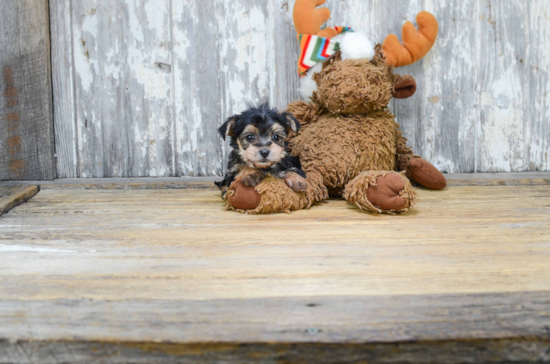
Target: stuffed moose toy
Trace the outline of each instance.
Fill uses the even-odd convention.
[[[293,16],[302,52],[298,64],[300,76],[300,91],[304,100],[292,102],[287,109],[302,125],[302,131],[290,140],[289,147],[292,155],[299,157],[308,182],[307,192],[294,192],[282,180],[268,176],[255,187],[244,186],[238,179],[229,187],[226,204],[229,209],[250,213],[287,212],[308,207],[331,196],[340,196],[362,209],[380,213],[406,212],[415,205],[416,195],[411,185],[411,179],[429,189],[443,189],[446,185],[445,177],[431,164],[417,155],[409,148],[394,117],[387,109],[392,97],[400,99],[412,96],[416,90],[416,82],[412,77],[394,74],[394,68],[412,64],[426,55],[435,42],[439,27],[434,16],[426,11],[417,15],[418,32],[411,22],[405,23],[402,30],[402,43],[391,33],[381,45],[375,46],[364,34],[355,32],[350,28],[338,27],[319,29],[331,16],[327,8],[316,9],[327,0],[296,0]]]

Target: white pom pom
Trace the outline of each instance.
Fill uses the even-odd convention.
[[[342,60],[351,59],[372,59],[375,54],[375,47],[373,43],[367,37],[364,33],[354,32],[347,32],[344,36],[340,43],[340,48],[341,52]]]
[[[316,83],[313,79],[313,75],[318,72],[322,71],[322,63],[318,63],[307,71],[306,75],[300,79],[300,86],[299,90],[303,100],[310,103],[313,92],[317,90],[318,88]]]
[[[331,40],[335,41],[339,43],[341,43],[346,35],[347,34],[349,33],[341,33],[336,36],[331,38]]]

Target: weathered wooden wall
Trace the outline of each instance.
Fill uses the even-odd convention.
[[[291,18],[293,0],[50,0],[57,156],[59,177],[162,176],[192,176],[217,175],[223,173],[226,148],[216,134],[216,129],[226,117],[243,109],[247,103],[265,100],[280,108],[298,98],[296,64],[298,49]],[[399,32],[405,19],[412,20],[421,9],[433,12],[440,22],[440,36],[431,53],[422,61],[398,71],[414,75],[419,85],[418,93],[411,99],[392,102],[392,108],[416,151],[447,172],[476,172],[550,170],[549,150],[550,146],[550,76],[550,0],[464,0],[460,1],[418,0],[328,0],[327,4],[334,14],[328,25],[347,25],[366,32],[379,43],[391,32]]]
[[[30,180],[50,180],[55,178],[56,172],[54,153],[54,145],[50,53],[48,0],[0,0],[0,180]]]

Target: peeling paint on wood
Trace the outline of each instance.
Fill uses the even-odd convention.
[[[51,0],[56,134],[59,177],[213,176],[223,174],[227,147],[217,135],[216,128],[228,117],[244,108],[247,103],[268,100],[280,109],[298,98],[296,65],[298,48],[292,21],[293,0],[207,0],[199,2],[188,0],[96,0],[85,2],[70,0]],[[412,99],[392,101],[391,106],[412,147],[442,170],[450,173],[469,172],[550,171],[550,79],[548,72],[550,65],[550,2],[546,0],[497,2],[488,0],[468,0],[457,2],[406,0],[327,0],[333,15],[327,25],[345,25],[364,32],[380,43],[388,33],[399,33],[404,20],[413,20],[420,10],[432,11],[440,22],[440,35],[434,48],[422,61],[397,71],[415,76],[420,87]]]

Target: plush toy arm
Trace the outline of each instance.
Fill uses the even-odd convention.
[[[412,148],[407,146],[407,138],[403,137],[400,129],[397,129],[396,136],[396,170],[399,172],[406,171],[408,167],[411,160],[417,158],[422,158],[413,152]]]
[[[226,208],[250,214],[256,214],[280,212],[288,212],[301,209],[308,208],[314,203],[321,201],[328,198],[328,194],[326,188],[323,184],[323,180],[321,176],[316,173],[309,173],[307,176],[307,189],[303,192],[297,192],[290,188],[284,179],[276,178],[269,176],[264,179],[260,184],[255,187],[246,187],[237,178],[228,189],[227,195]]]
[[[299,121],[302,127],[306,126],[317,121],[323,109],[318,105],[312,102],[299,101],[295,101],[290,103],[287,110],[289,112]]]

